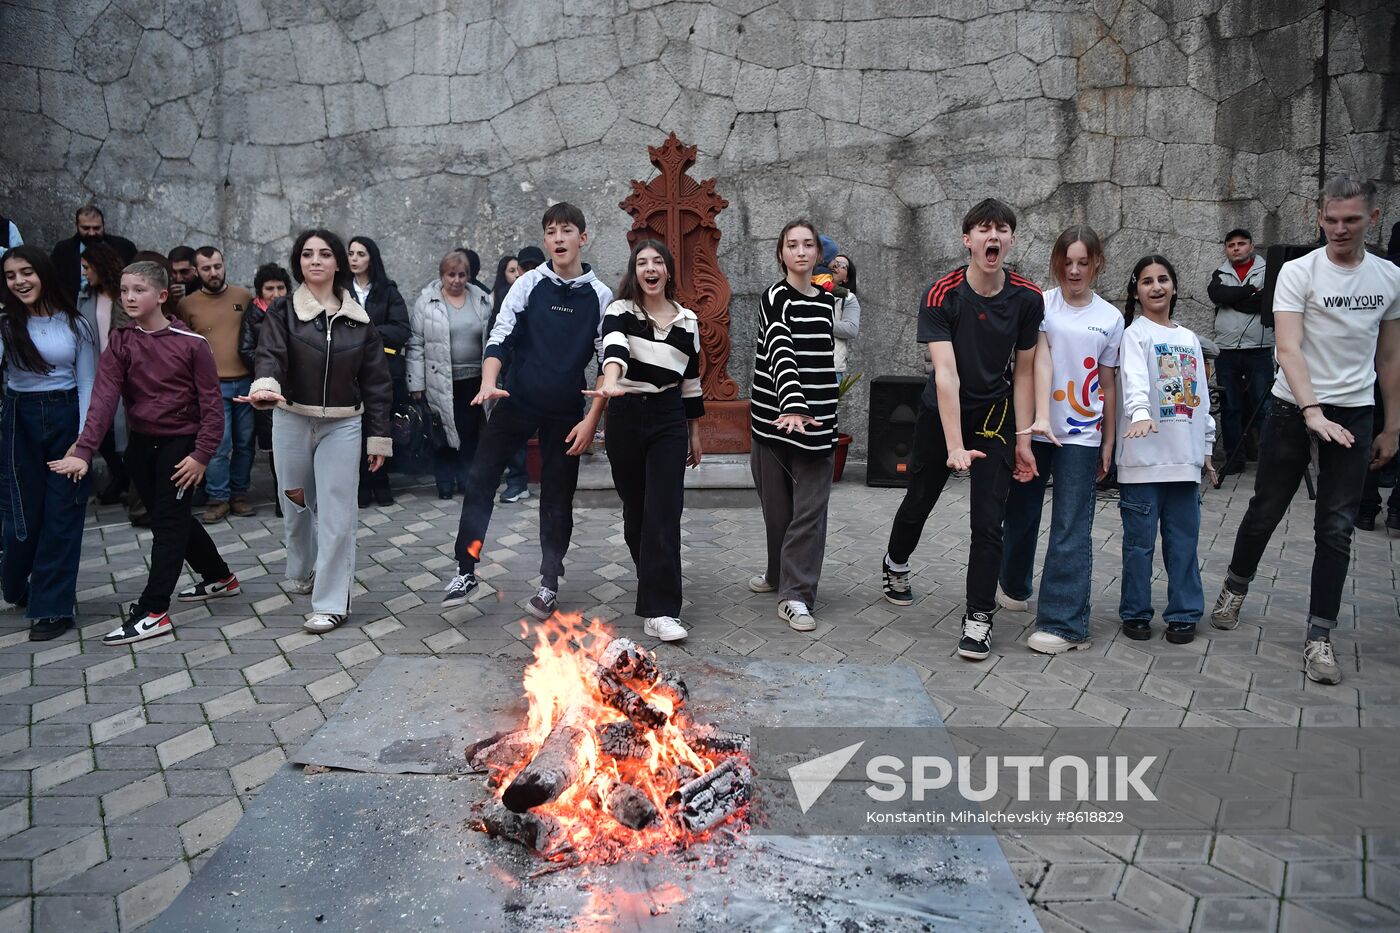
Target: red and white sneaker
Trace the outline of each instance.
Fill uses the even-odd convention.
[[[127,618],[122,627],[105,635],[102,640],[104,645],[117,646],[173,633],[173,625],[168,612],[154,613],[144,613],[134,602],[130,608]]]
[[[238,595],[241,591],[239,582],[236,575],[231,574],[224,578],[217,580],[204,580],[180,590],[177,596],[178,600],[184,602],[197,602],[215,598],[228,597]]]

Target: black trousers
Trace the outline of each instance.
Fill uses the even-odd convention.
[[[541,457],[541,489],[539,515],[542,559],[540,569],[546,586],[557,589],[557,578],[563,574],[563,558],[569,547],[573,525],[572,507],[578,479],[579,457],[568,455],[566,437],[580,419],[572,415],[565,418],[543,416],[526,410],[509,397],[499,400],[481,433],[474,458],[468,474],[455,550],[461,573],[473,571],[479,559],[495,501],[495,492],[507,463],[535,432],[539,433]]]
[[[972,461],[970,499],[971,546],[969,550],[966,589],[968,611],[992,612],[996,609],[995,593],[1002,557],[1002,529],[1014,458],[1015,407],[1009,398],[989,405],[961,410],[961,424],[965,449],[982,451],[986,456]],[[896,563],[905,563],[919,542],[925,522],[933,510],[952,471],[947,466],[947,443],[939,413],[920,403],[914,429],[914,441],[909,464],[910,479],[908,489],[894,520],[888,544],[889,557]]]
[[[126,454],[126,466],[148,510],[153,534],[150,574],[137,606],[147,613],[165,612],[186,561],[201,580],[223,579],[231,573],[204,526],[191,515],[192,489],[177,499],[177,489],[172,477],[179,462],[195,449],[194,435],[161,437],[130,432]]]
[[[684,475],[689,444],[688,424],[678,388],[655,394],[629,394],[609,400],[606,427],[606,448],[616,489],[622,501],[625,540],[638,572],[637,614],[644,618],[680,615],[682,584],[680,548],[680,521],[683,509]]]
[[[456,449],[445,445],[434,452],[434,475],[439,494],[451,494],[455,487],[466,488],[467,478],[486,419],[482,407],[472,405],[471,401],[479,393],[481,380],[479,376],[453,381],[453,395],[452,404],[453,420],[459,443]]]
[[[1348,570],[1352,537],[1366,479],[1372,439],[1373,406],[1355,407],[1321,406],[1325,417],[1350,431],[1355,439],[1351,448],[1317,440],[1306,428],[1300,408],[1275,396],[1261,439],[1260,468],[1256,474],[1254,492],[1239,528],[1229,566],[1230,573],[1240,579],[1252,581],[1275,529],[1283,518],[1316,451],[1318,470],[1314,516],[1314,547],[1308,623],[1330,629],[1336,627]]]
[[[110,428],[100,443],[98,451],[108,470],[110,484],[114,487],[125,490],[129,483],[129,479],[125,465],[116,447],[115,430]]]

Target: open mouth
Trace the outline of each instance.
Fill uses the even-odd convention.
[[[652,289],[657,288],[661,283],[661,277],[658,275],[644,275],[641,280],[645,288]]]
[[[554,248],[553,253],[557,256],[562,256],[567,252],[567,248],[563,246],[559,246]]]
[[[999,244],[992,243],[987,245],[985,255],[987,264],[995,264],[999,261],[1000,253],[1000,248]]]

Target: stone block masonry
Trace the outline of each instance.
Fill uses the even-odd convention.
[[[1397,12],[1387,0],[1350,0],[1332,5],[1326,133],[1321,132],[1323,31],[1319,5],[1275,0],[932,0],[796,0],[696,3],[649,0],[456,0],[291,4],[262,0],[192,0],[179,4],[24,0],[0,6],[0,212],[17,220],[27,239],[47,246],[72,232],[72,208],[90,198],[105,207],[111,229],[163,251],[179,242],[223,244],[233,280],[249,282],[258,262],[286,259],[296,230],[311,223],[378,238],[391,273],[409,292],[428,278],[448,246],[468,243],[485,261],[538,240],[538,217],[551,200],[574,200],[588,213],[594,238],[587,259],[612,283],[622,275],[627,219],[616,207],[632,178],[650,174],[645,151],[672,131],[701,149],[695,177],[715,177],[732,206],[722,215],[721,262],[732,284],[733,375],[748,381],[757,294],[777,276],[771,243],[785,219],[806,214],[856,258],[865,320],[849,368],[870,375],[919,372],[913,312],[922,284],[963,260],[956,224],[970,203],[994,193],[1022,214],[1015,265],[1043,283],[1051,240],[1067,223],[1089,222],[1109,238],[1101,293],[1119,303],[1130,264],[1147,250],[1168,254],[1183,276],[1182,320],[1211,334],[1205,287],[1225,230],[1243,224],[1263,243],[1310,241],[1321,139],[1329,171],[1354,171],[1382,182],[1386,226],[1400,216]],[[842,407],[862,451],[867,378]]]

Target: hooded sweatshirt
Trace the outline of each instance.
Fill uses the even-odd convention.
[[[603,347],[601,324],[605,309],[614,300],[611,290],[596,278],[590,266],[584,263],[582,274],[572,279],[562,279],[548,262],[521,275],[512,286],[503,303],[487,343],[485,358],[498,358],[506,371],[505,388],[513,403],[536,415],[577,421],[581,414],[586,371],[590,358],[602,365]]]
[[[1199,482],[1204,463],[1215,442],[1215,425],[1210,413],[1210,399],[1206,379],[1205,357],[1196,334],[1183,326],[1163,327],[1144,317],[1138,317],[1124,332],[1121,347],[1119,375],[1121,397],[1117,454],[1119,483]],[[1123,437],[1132,423],[1149,419],[1155,423],[1158,431],[1140,439]]]

